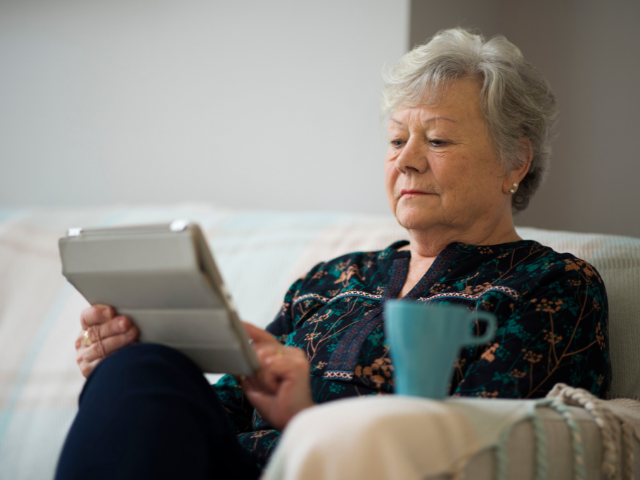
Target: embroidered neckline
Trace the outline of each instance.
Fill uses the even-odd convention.
[[[352,290],[345,292],[341,293],[332,297],[328,297],[322,296],[318,294],[307,294],[297,297],[293,301],[293,306],[300,302],[311,298],[319,301],[326,304],[345,297],[352,296],[361,297],[373,300],[380,300],[384,297],[381,295],[377,295],[362,291],[356,290]]]
[[[415,298],[415,301],[426,302],[441,298],[458,298],[476,301],[484,295],[490,292],[501,292],[512,298],[512,299],[517,301],[520,297],[520,293],[510,288],[502,286],[492,286],[476,294],[468,294],[457,292],[448,292],[431,295],[433,296]]]

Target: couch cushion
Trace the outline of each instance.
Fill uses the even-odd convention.
[[[201,204],[171,206],[109,207],[77,209],[42,209],[0,210],[0,478],[24,479],[50,478],[64,437],[75,413],[78,395],[84,380],[76,367],[73,343],[79,330],[79,314],[87,302],[63,280],[56,241],[69,227],[168,222],[178,218],[187,218],[200,223],[208,238],[221,270],[243,318],[259,325],[266,325],[275,315],[287,286],[317,263],[351,251],[383,249],[394,241],[408,237],[392,217],[332,212],[235,212]],[[640,398],[640,354],[637,347],[640,343],[640,240],[623,237],[555,232],[524,228],[518,230],[524,238],[534,239],[559,251],[570,252],[594,264],[605,280],[610,302],[610,335],[614,375],[611,397]]]
[[[604,280],[608,295],[610,319],[609,326],[609,335],[613,377],[609,398],[632,398],[640,401],[640,239],[628,237],[599,234],[588,234],[543,230],[531,228],[518,228],[518,232],[522,238],[535,240],[560,252],[568,252],[591,263],[598,271]]]

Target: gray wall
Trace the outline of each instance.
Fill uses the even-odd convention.
[[[85,205],[111,203],[148,203],[204,200],[228,207],[294,209],[346,209],[368,212],[388,212],[383,187],[383,161],[386,141],[379,119],[382,64],[396,61],[407,49],[409,0],[268,0],[223,1],[199,0],[1,0],[0,7],[0,206],[45,205]]]
[[[590,0],[576,1],[540,0],[532,1],[510,0],[413,0],[411,4],[410,47],[421,43],[441,29],[460,25],[479,28],[487,37],[501,33],[521,49],[525,57],[547,77],[557,95],[561,110],[550,176],[527,210],[516,217],[516,224],[544,228],[640,236],[640,2],[633,0]]]
[[[423,41],[440,29],[458,25],[478,27],[488,36],[501,32],[522,49],[526,57],[546,75],[558,95],[562,112],[550,179],[516,223],[546,228],[640,236],[640,161],[638,150],[640,99],[640,2],[635,1],[403,0],[330,0],[323,2],[284,0],[231,2],[195,0],[119,0],[108,2],[69,0],[1,0],[0,9],[0,207],[30,205],[83,205],[113,203],[152,203],[200,200],[235,208],[342,209],[378,213],[388,212],[383,192],[382,165],[386,140],[378,115],[382,65],[395,62],[410,46]]]

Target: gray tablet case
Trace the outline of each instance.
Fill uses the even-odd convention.
[[[258,369],[259,364],[218,270],[199,226],[184,220],[178,220],[168,224],[109,228],[70,229],[67,236],[58,240],[64,276],[91,304],[104,304],[113,306],[118,314],[128,316],[140,330],[139,341],[164,344],[180,350],[189,357],[205,372],[250,375]]]

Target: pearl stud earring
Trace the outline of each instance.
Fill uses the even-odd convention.
[[[514,194],[516,191],[518,187],[518,184],[514,182],[510,190],[509,191],[510,194]]]

